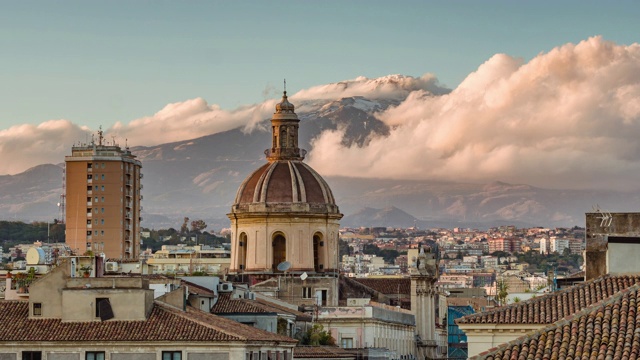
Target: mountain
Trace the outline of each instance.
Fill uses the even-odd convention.
[[[343,225],[362,226],[485,227],[506,224],[521,226],[565,226],[584,225],[584,214],[597,204],[608,211],[634,211],[640,194],[610,191],[564,190],[539,188],[523,184],[510,184],[496,181],[488,184],[465,183],[463,178],[457,183],[430,181],[370,179],[352,177],[326,177],[344,214]],[[247,132],[240,128],[189,140],[146,147],[134,147],[130,149],[143,162],[143,226],[154,228],[179,227],[184,216],[207,221],[208,229],[218,230],[229,225],[227,216],[241,181],[266,161],[262,152],[270,146],[269,119],[264,119],[253,131]],[[362,146],[376,137],[389,135],[390,128],[375,117],[375,113],[400,103],[403,98],[365,98],[361,96],[352,96],[334,100],[302,100],[296,108],[300,119],[300,145],[311,150],[313,141],[322,131],[339,129],[345,132],[344,145]],[[62,189],[62,167],[58,165],[40,165],[16,175],[0,176],[0,218],[22,220],[50,220],[59,216],[58,203]]]
[[[356,227],[363,226],[367,227],[380,226],[402,228],[406,228],[414,226],[420,221],[413,216],[393,206],[382,209],[378,209],[366,207],[354,213],[345,216],[341,221],[341,225],[347,227]]]

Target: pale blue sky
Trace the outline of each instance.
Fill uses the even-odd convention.
[[[623,45],[638,42],[640,31],[640,5],[634,1],[603,2],[599,1],[261,1],[83,1],[0,1],[0,131],[21,123],[37,124],[52,119],[66,119],[95,129],[100,124],[108,128],[116,121],[127,122],[156,112],[169,103],[199,97],[228,109],[277,96],[285,76],[291,91],[362,76],[377,77],[390,74],[419,75],[432,72],[447,86],[454,87],[495,53],[505,53],[527,59],[568,42],[576,43],[596,34]]]

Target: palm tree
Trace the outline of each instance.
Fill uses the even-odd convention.
[[[508,294],[509,286],[504,280],[502,277],[501,279],[497,281],[496,286],[496,298],[498,301],[499,305],[505,305],[506,303],[507,298]]]

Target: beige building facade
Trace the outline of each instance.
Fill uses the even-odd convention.
[[[72,147],[72,154],[65,157],[65,197],[66,243],[77,254],[82,254],[90,250],[96,254],[104,253],[106,257],[118,259],[137,258],[140,252],[141,192],[141,163],[126,147],[123,151],[117,144],[105,144],[100,130],[97,142]]]

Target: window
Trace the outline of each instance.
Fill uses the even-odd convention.
[[[101,230],[101,234],[99,235],[104,236],[104,230]]]
[[[95,201],[97,204],[98,200],[98,197],[95,197],[94,199],[94,203]]]
[[[33,303],[33,316],[42,316],[42,303]]]
[[[105,200],[105,198],[103,197],[101,197],[101,202],[104,202]]]
[[[98,317],[103,321],[105,321],[113,318],[114,316],[113,311],[108,298],[96,298],[96,301],[95,316]]]
[[[104,213],[104,208],[101,208],[101,212]]]
[[[341,341],[341,347],[344,348],[353,348],[353,338],[342,338]]]
[[[41,351],[23,351],[22,354],[22,359],[25,360],[40,360],[42,359],[42,355]]]
[[[87,177],[88,180],[92,180],[92,174],[88,174]]]
[[[312,292],[311,287],[304,287],[302,288],[303,292],[303,298],[308,299],[312,297]]]
[[[105,176],[103,173],[101,176],[101,180],[105,180]]]
[[[163,351],[162,354],[162,360],[181,360],[182,351]]]
[[[105,163],[101,163],[101,168],[105,169],[103,168],[105,168]]]
[[[105,360],[105,352],[99,351],[87,351],[85,356],[85,360]]]
[[[103,184],[101,187],[101,191],[105,191],[105,187]]]
[[[104,219],[101,219],[101,225],[104,225],[105,223]]]

